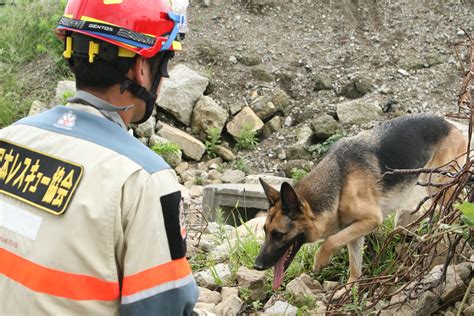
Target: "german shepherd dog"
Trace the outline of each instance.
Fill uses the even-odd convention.
[[[400,208],[400,204],[408,197],[415,187],[418,180],[428,180],[428,175],[398,174],[388,175],[383,174],[393,169],[433,168],[442,166],[456,160],[462,165],[462,157],[467,148],[467,140],[457,128],[437,115],[405,115],[388,121],[369,131],[363,132],[355,136],[341,139],[331,147],[328,153],[312,171],[293,187],[285,181],[281,186],[280,192],[260,179],[261,184],[269,202],[269,209],[264,228],[266,237],[254,264],[255,269],[264,270],[274,266],[274,277],[273,288],[277,289],[281,284],[286,270],[303,244],[325,239],[314,257],[314,271],[319,272],[328,264],[333,253],[346,244],[349,251],[350,274],[349,283],[361,277],[362,259],[361,249],[364,242],[364,237],[380,225],[388,214]],[[432,183],[444,181],[441,176],[432,174],[430,179]],[[437,188],[430,186],[427,193],[434,193]]]

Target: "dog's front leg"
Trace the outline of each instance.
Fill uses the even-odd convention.
[[[371,214],[379,214],[381,215],[370,218],[358,220],[337,233],[327,238],[321,245],[314,258],[314,272],[320,272],[329,262],[331,257],[336,250],[343,246],[355,241],[369,233],[382,223],[383,218],[380,212],[374,212]]]

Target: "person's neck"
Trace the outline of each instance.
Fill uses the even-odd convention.
[[[118,107],[124,107],[124,110],[116,112],[120,115],[126,126],[130,124],[137,109],[135,106],[126,110],[125,109],[132,104],[136,104],[137,100],[130,92],[126,91],[123,93],[121,93],[118,85],[104,91],[100,91],[92,89],[81,89],[103,100],[108,103]]]

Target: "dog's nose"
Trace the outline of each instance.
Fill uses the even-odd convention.
[[[255,263],[254,265],[254,269],[261,271],[265,269],[264,268],[263,264],[259,263]]]

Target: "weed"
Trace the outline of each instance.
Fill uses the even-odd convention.
[[[308,149],[311,152],[315,152],[319,155],[326,153],[329,149],[336,141],[345,136],[345,133],[341,132],[332,135],[323,142],[321,143],[310,146]]]
[[[62,100],[61,104],[63,104],[63,105],[67,103],[67,99],[68,99],[73,96],[74,96],[75,93],[73,91],[67,90],[65,91],[64,91],[62,96]]]
[[[365,237],[365,248],[363,258],[363,262],[365,262],[364,270],[367,275],[373,276],[377,276],[386,271],[390,274],[396,271],[397,268],[395,259],[397,258],[396,248],[400,243],[402,237],[399,236],[392,239],[391,243],[385,246],[384,251],[381,252],[384,242],[389,234],[393,231],[394,227],[395,216],[392,214],[385,219],[382,225],[377,228],[377,230]],[[380,256],[377,265],[371,264],[378,254]]]
[[[237,140],[236,147],[237,150],[248,149],[255,147],[258,143],[258,139],[256,135],[256,131],[254,130],[252,125],[248,123],[247,123],[243,125]]]
[[[194,184],[196,185],[200,185],[201,187],[204,183],[204,181],[203,177],[197,176],[195,179]]]
[[[297,295],[290,293],[285,293],[284,295],[289,304],[290,304],[294,306],[298,306],[298,314],[301,315],[306,315],[312,310],[318,307],[315,297],[313,297],[306,295]]]
[[[246,163],[243,159],[239,158],[232,162],[232,168],[235,169],[242,171],[247,174],[249,171],[249,169]]]
[[[211,275],[218,286],[221,286],[225,284],[218,274],[216,270],[214,265],[210,267],[209,266],[209,270],[211,274]]]
[[[205,142],[205,146],[207,155],[211,158],[213,158],[217,157],[217,146],[221,144],[221,138],[220,140],[221,135],[221,131],[219,128],[215,127],[210,127],[212,128],[207,129],[207,139]]]
[[[295,167],[296,168],[292,168],[290,172],[291,172],[291,178],[297,182],[299,181],[306,176],[309,172],[308,170],[303,168],[299,168]]]
[[[180,147],[176,143],[170,142],[166,143],[159,143],[155,145],[151,148],[154,152],[161,156],[170,166],[176,166],[179,162],[181,158],[181,151]]]
[[[364,315],[367,305],[367,301],[366,299],[367,293],[366,293],[363,298],[359,297],[358,285],[354,284],[351,288],[352,303],[344,305],[343,307],[346,312],[350,314],[360,315]]]
[[[237,159],[233,161],[230,163],[223,163],[218,165],[217,167],[217,171],[221,173],[223,173],[227,168],[236,169],[242,171],[247,174],[248,174],[249,170],[249,168],[244,159],[240,158],[237,158]]]
[[[210,265],[210,262],[208,260],[208,256],[204,253],[198,253],[198,254],[191,256],[189,260],[191,265],[192,271],[196,272],[202,270],[206,268]]]

